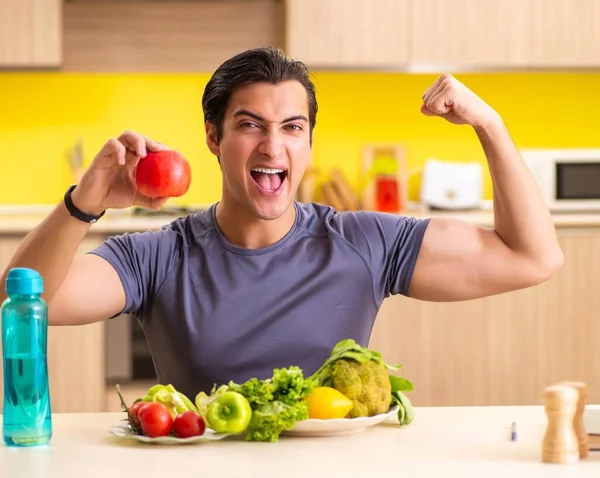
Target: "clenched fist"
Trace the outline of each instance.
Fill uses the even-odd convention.
[[[475,128],[479,128],[499,120],[498,113],[462,83],[448,73],[444,73],[431,85],[423,95],[423,104],[420,109],[422,113],[429,116],[439,116],[454,124],[468,124]]]

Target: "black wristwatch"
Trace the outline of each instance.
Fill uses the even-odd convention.
[[[92,216],[85,213],[78,209],[74,204],[71,197],[72,192],[76,187],[76,185],[72,185],[66,192],[64,196],[64,202],[70,214],[74,217],[84,222],[89,223],[94,223],[98,221],[105,213],[105,211],[96,216]]]

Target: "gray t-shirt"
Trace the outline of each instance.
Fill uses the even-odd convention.
[[[125,290],[126,304],[122,313],[132,314],[140,321],[150,346],[159,383],[169,383],[192,397],[202,390],[208,393],[214,384],[220,385],[233,380],[240,383],[252,377],[266,378],[272,375],[272,369],[298,365],[308,377],[322,364],[338,341],[351,338],[367,346],[376,316],[384,298],[392,294],[407,294],[414,267],[428,220],[373,212],[338,212],[327,206],[295,202],[296,220],[289,232],[278,242],[266,248],[252,250],[236,247],[227,241],[217,225],[214,204],[206,211],[177,219],[159,231],[125,234],[110,238],[92,252],[106,259],[117,271]]]

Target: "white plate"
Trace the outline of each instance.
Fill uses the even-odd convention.
[[[206,428],[203,435],[186,438],[179,438],[171,436],[157,437],[153,438],[133,433],[127,421],[124,421],[123,423],[109,427],[109,430],[112,434],[120,438],[131,439],[135,439],[142,442],[158,444],[167,444],[171,445],[199,443],[220,440],[233,434],[220,434],[209,428]]]
[[[331,436],[344,435],[358,432],[382,422],[387,419],[397,415],[399,406],[395,406],[386,413],[368,417],[333,419],[309,419],[297,422],[291,430],[284,431],[283,434],[291,436],[317,437],[322,436]]]

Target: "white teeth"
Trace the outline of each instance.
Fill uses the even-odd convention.
[[[252,171],[269,174],[276,174],[283,173],[284,171],[280,169],[260,168],[253,168]]]

